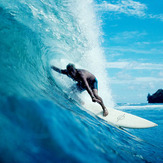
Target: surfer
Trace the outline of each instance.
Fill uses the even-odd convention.
[[[63,74],[67,75],[69,77],[75,81],[77,81],[77,87],[79,91],[82,91],[87,90],[87,91],[91,97],[93,102],[96,102],[100,104],[103,110],[103,116],[107,116],[108,115],[108,111],[105,106],[102,99],[98,94],[98,82],[95,76],[86,70],[82,69],[76,69],[74,65],[75,64],[68,64],[66,68],[66,69],[63,70],[58,68],[54,66],[51,66],[52,69],[57,72]]]

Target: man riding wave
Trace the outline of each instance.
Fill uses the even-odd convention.
[[[74,65],[72,64],[68,64],[66,68],[66,69],[63,70],[58,68],[54,66],[51,66],[52,69],[57,72],[63,74],[67,75],[69,77],[75,81],[77,81],[77,87],[79,91],[82,91],[87,90],[87,91],[91,97],[93,102],[96,102],[100,104],[103,110],[103,116],[107,116],[108,115],[108,111],[105,106],[102,99],[98,94],[98,82],[95,76],[91,73],[86,70],[82,69],[76,69]]]

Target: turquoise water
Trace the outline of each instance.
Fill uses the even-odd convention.
[[[93,2],[88,0],[81,2],[79,0],[71,1],[63,1],[45,0],[47,1],[25,0],[17,1],[1,0],[0,5],[0,80],[0,162],[7,163],[17,163],[76,162],[163,162],[163,142],[162,138],[163,132],[163,105],[156,105],[138,104],[132,105],[126,104],[116,105],[116,108],[148,119],[160,125],[154,128],[138,130],[126,130],[118,129],[108,124],[94,115],[88,113],[78,103],[73,100],[72,94],[69,94],[73,82],[65,77],[50,71],[50,65],[54,64],[59,67],[64,68],[68,62],[74,62],[78,67],[84,67],[95,74],[99,80],[99,85],[100,89],[103,93],[103,97],[107,104],[112,107],[114,105],[108,85],[109,80],[105,71],[105,64],[106,60],[100,47],[101,42],[99,21],[93,9]],[[100,81],[106,81],[101,84]]]

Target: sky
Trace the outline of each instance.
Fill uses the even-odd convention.
[[[163,89],[163,9],[163,0],[108,0],[104,1],[100,0],[96,0],[96,6],[95,6],[97,13],[101,20],[101,30],[103,34],[103,39],[101,45],[104,51],[105,56],[107,60],[107,70],[110,80],[110,86],[113,98],[116,103],[147,103],[147,97],[148,93],[153,94],[159,89]]]

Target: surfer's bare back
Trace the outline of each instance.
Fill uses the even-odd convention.
[[[103,116],[107,116],[108,115],[108,111],[105,106],[102,99],[98,94],[98,84],[97,80],[94,75],[87,71],[88,70],[80,69],[76,69],[74,65],[72,64],[68,64],[66,68],[66,69],[63,70],[58,68],[54,66],[51,66],[52,69],[57,72],[63,74],[67,75],[69,77],[75,81],[77,81],[77,87],[79,91],[87,90],[87,91],[91,97],[93,102],[96,102],[100,104],[103,110]]]

